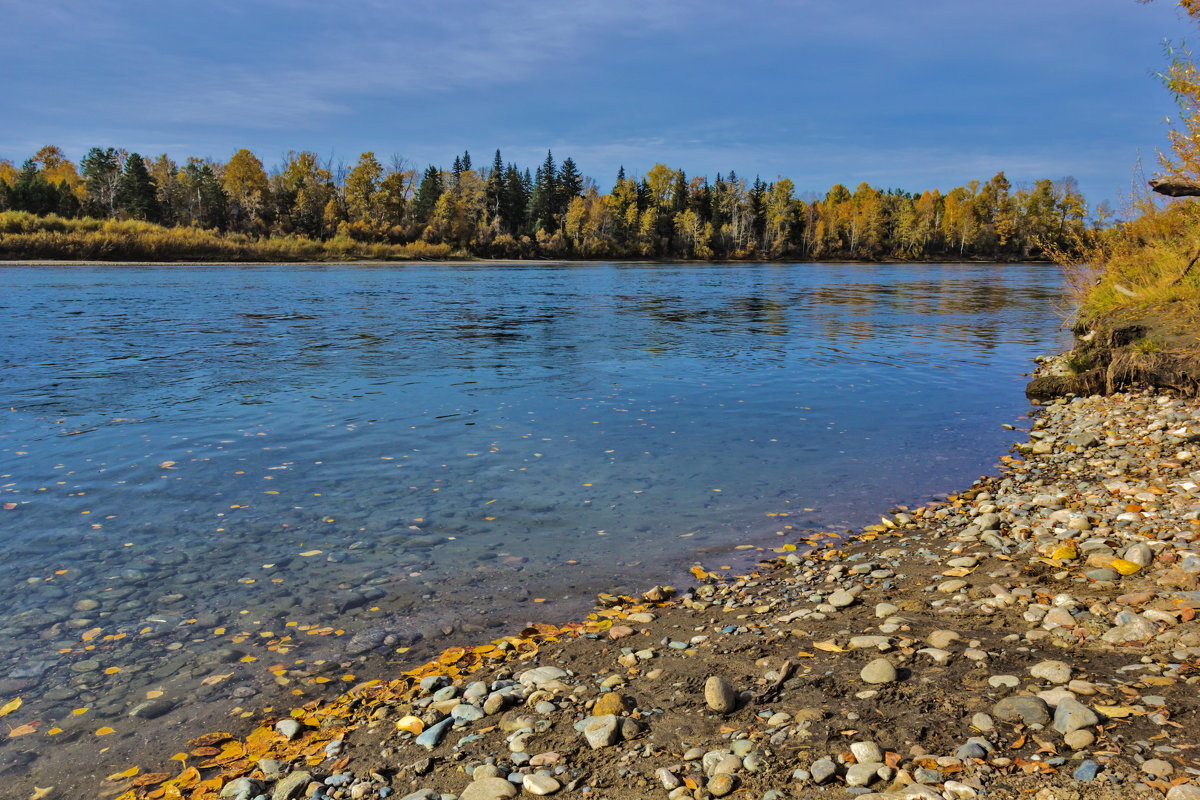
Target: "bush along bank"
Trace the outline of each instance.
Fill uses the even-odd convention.
[[[749,575],[724,580],[698,565],[699,585],[679,595],[660,587],[637,599],[606,596],[589,620],[565,627],[537,626],[480,648],[458,648],[393,680],[369,681],[343,696],[266,719],[247,735],[211,734],[191,741],[200,757],[184,770],[129,777],[123,797],[326,798],[484,799],[534,795],[599,798],[819,797],[908,798],[1160,798],[1190,800],[1200,797],[1200,624],[1200,405],[1193,399],[1134,392],[1054,401],[1035,419],[1030,440],[1002,460],[1002,471],[943,503],[895,510],[853,539],[798,542]]]

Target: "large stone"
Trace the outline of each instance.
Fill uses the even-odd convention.
[[[849,592],[843,589],[836,589],[825,601],[836,608],[844,608],[852,605],[855,601],[855,596]]]
[[[620,721],[618,716],[610,715],[588,717],[583,723],[582,733],[591,748],[598,749],[616,744],[620,737]]]
[[[1044,725],[1051,720],[1048,705],[1040,698],[1028,696],[1011,696],[998,701],[993,708],[993,716],[1005,722],[1019,722],[1027,726],[1036,724]]]
[[[1096,714],[1086,706],[1073,698],[1064,698],[1059,702],[1054,715],[1053,727],[1060,733],[1064,734],[1098,724],[1099,720]]]
[[[819,785],[823,784],[832,778],[836,773],[837,769],[835,764],[831,758],[825,757],[813,762],[809,769],[810,775],[813,782]]]
[[[517,678],[520,683],[535,686],[539,686],[568,676],[569,673],[565,670],[554,666],[547,665],[538,667],[522,672]]]
[[[954,642],[961,638],[957,632],[950,630],[935,630],[928,636],[926,640],[931,647],[944,650]]]
[[[223,800],[250,800],[262,791],[262,786],[258,781],[245,777],[241,777],[229,782],[221,789],[220,796]]]
[[[720,713],[727,713],[736,709],[736,695],[728,683],[721,676],[710,676],[706,681],[704,687],[704,698],[707,705],[711,710]]]
[[[1065,684],[1071,679],[1071,667],[1066,662],[1055,660],[1048,660],[1039,663],[1030,669],[1030,674],[1034,677],[1056,684]]]
[[[431,726],[422,732],[415,740],[416,744],[423,747],[428,750],[433,750],[440,742],[454,721],[453,717],[448,717]]]
[[[1167,792],[1165,800],[1200,800],[1200,787],[1192,784],[1182,784],[1173,787]]]
[[[883,684],[897,681],[897,671],[889,660],[881,658],[869,662],[860,672],[861,679],[868,684]]]
[[[870,763],[856,763],[847,768],[846,779],[847,786],[855,787],[867,786],[879,779],[878,773],[879,769],[885,766],[881,763],[874,762]]]
[[[623,696],[616,692],[609,692],[604,694],[597,700],[592,709],[593,716],[601,716],[621,714],[628,710],[629,705],[627,701]]]
[[[514,797],[518,794],[517,788],[507,779],[496,777],[490,777],[474,781],[462,790],[459,800],[503,800]]]
[[[867,741],[855,742],[850,745],[850,749],[857,762],[862,763],[883,762],[883,754],[880,748],[875,742]]]
[[[522,780],[522,785],[525,790],[531,794],[541,796],[552,794],[560,789],[561,785],[558,780],[548,775],[534,774],[526,774]]]
[[[312,780],[312,775],[306,770],[292,773],[277,783],[271,796],[271,800],[293,800],[303,795],[304,791]]]

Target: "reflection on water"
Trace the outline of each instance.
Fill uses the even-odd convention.
[[[114,759],[123,737],[239,704],[251,709],[278,701],[271,665],[288,664],[311,675],[295,684],[319,692],[314,676],[340,674],[354,658],[403,662],[458,638],[479,640],[500,626],[574,613],[599,589],[677,579],[695,553],[729,566],[735,544],[773,545],[798,530],[862,525],[889,502],[917,501],[962,484],[984,471],[1010,440],[999,426],[1025,411],[1019,374],[1032,356],[1060,345],[1056,271],[1035,265],[665,265],[102,268],[5,268],[0,351],[0,697],[23,696],[19,722],[37,722],[40,732],[0,746],[0,764],[24,763],[52,725],[91,754],[90,730],[107,724]],[[164,692],[148,723],[147,693]]]

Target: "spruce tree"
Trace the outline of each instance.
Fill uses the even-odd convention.
[[[99,216],[112,216],[116,212],[115,190],[120,177],[121,165],[117,152],[111,147],[103,149],[93,146],[80,162],[81,174],[85,178],[88,197],[89,210]]]
[[[426,169],[413,202],[413,215],[415,220],[423,225],[431,218],[435,205],[445,190],[440,169],[430,165]],[[460,168],[462,162],[457,162]]]
[[[9,192],[9,201],[11,209],[39,215],[54,213],[58,210],[59,200],[58,190],[41,175],[36,163],[32,158],[24,162],[18,175]]]
[[[501,220],[502,228],[510,229],[510,221],[505,219],[502,213],[505,178],[504,167],[499,149],[496,149],[492,166],[487,177],[485,192],[487,210],[493,222],[497,219]]]
[[[137,153],[132,153],[127,157],[116,191],[116,202],[119,208],[130,217],[148,221],[156,221],[159,217],[156,185],[148,170],[142,157]]]

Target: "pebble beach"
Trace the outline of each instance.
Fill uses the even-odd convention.
[[[602,595],[588,618],[562,626],[538,625],[476,647],[454,647],[424,666],[261,721],[252,730],[215,732],[180,742],[178,759],[101,779],[104,795],[137,798],[489,800],[522,796],[590,798],[888,798],[1200,798],[1200,625],[1200,405],[1196,400],[1134,391],[1102,397],[1057,399],[1035,410],[1029,440],[1002,459],[997,472],[944,502],[891,510],[854,537],[816,536],[784,546],[752,573],[732,579],[698,565],[691,587],[653,587],[640,597]]]

